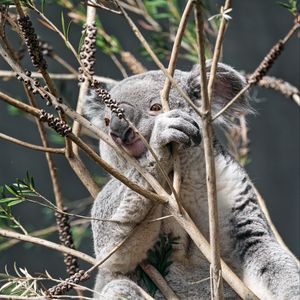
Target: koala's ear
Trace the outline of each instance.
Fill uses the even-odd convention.
[[[101,128],[105,125],[105,116],[107,113],[106,107],[102,99],[99,98],[94,89],[90,88],[88,95],[86,96],[84,105],[83,110],[84,116],[88,118],[93,124]],[[118,82],[112,82],[104,86],[108,90],[112,89],[117,83]]]
[[[245,78],[238,72],[231,67],[227,65],[220,63],[219,62],[213,90],[212,109],[212,115],[214,115],[224,107],[246,84]],[[219,122],[224,123],[228,126],[232,126],[232,120],[236,117],[240,115],[241,113],[246,114],[253,112],[249,104],[249,97],[248,93],[246,93],[242,96],[229,108],[217,119]],[[199,101],[201,106],[200,91],[200,69],[199,65],[195,65],[191,71],[190,75],[187,82],[187,90],[189,95],[193,101]],[[209,74],[211,63],[210,61],[206,63],[207,77],[209,79]]]

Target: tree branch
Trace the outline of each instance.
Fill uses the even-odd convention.
[[[83,260],[93,265],[96,264],[96,260],[92,257],[84,253],[65,246],[54,243],[53,242],[42,239],[28,235],[26,235],[7,230],[0,228],[0,235],[4,237],[16,239],[23,241],[32,243],[44,246],[48,248],[74,256]]]
[[[167,71],[172,78],[175,72],[176,64],[182,40],[189,16],[193,6],[193,0],[189,0],[185,8],[183,13],[178,27],[177,32],[173,46],[169,63]],[[173,184],[175,192],[174,197],[177,193],[177,197],[180,197],[181,173],[181,168],[180,159],[178,151],[178,145],[173,143],[172,148],[174,164],[174,171]],[[169,96],[171,88],[171,82],[167,77],[165,80],[164,86],[161,92],[161,100],[163,109],[165,112],[170,110],[169,103]],[[180,199],[176,201],[181,211],[181,203]]]
[[[204,32],[202,12],[202,4],[200,0],[195,3],[195,15],[198,50],[198,57],[200,65],[201,98],[202,102],[201,111],[202,109],[202,129],[204,152],[205,156],[206,176],[207,193],[208,203],[209,226],[211,253],[211,270],[210,274],[211,280],[211,299],[221,300],[224,298],[223,291],[222,274],[220,258],[219,228],[217,194],[216,183],[215,164],[213,148],[213,137],[211,119],[211,103],[209,98],[207,82],[204,37]],[[218,54],[214,55],[215,62],[214,60],[212,65],[213,71],[210,76],[215,76],[217,64]],[[215,51],[219,51],[221,45],[216,45]],[[222,41],[221,36],[218,40],[220,44]],[[223,32],[224,28],[220,27],[220,31]],[[210,84],[212,89],[213,77]]]
[[[30,149],[39,151],[52,153],[57,154],[64,154],[65,152],[65,148],[53,148],[40,146],[25,142],[7,135],[0,133],[0,139],[6,140],[11,142],[22,146]]]
[[[213,115],[212,121],[216,120],[223,113],[236,101],[251,87],[259,82],[263,78],[274,62],[276,60],[283,50],[284,45],[287,43],[292,36],[298,29],[300,27],[300,23],[296,22],[289,31],[284,38],[278,41],[271,49],[254,72],[252,74],[249,79],[248,84],[231,100],[214,116]]]

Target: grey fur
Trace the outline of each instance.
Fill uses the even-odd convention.
[[[128,299],[144,299],[137,284],[127,277],[147,255],[147,251],[152,247],[158,238],[159,233],[169,233],[180,237],[180,242],[175,248],[172,258],[174,262],[166,279],[177,294],[183,299],[210,299],[209,280],[203,280],[209,276],[209,265],[183,229],[172,218],[150,223],[144,221],[166,215],[164,208],[138,195],[116,180],[112,178],[97,197],[92,210],[92,217],[116,220],[118,223],[92,221],[95,253],[98,260],[102,258],[137,225],[137,229],[124,245],[99,268],[95,289],[102,295],[103,299],[117,299],[121,297]],[[296,261],[276,241],[259,206],[249,178],[243,168],[215,141],[214,146],[216,165],[217,187],[220,223],[222,257],[261,299],[299,299],[299,271]],[[206,193],[204,156],[201,141],[201,123],[198,117],[179,95],[175,89],[171,89],[170,100],[171,111],[154,115],[150,110],[152,103],[160,103],[160,94],[164,81],[164,75],[159,71],[152,71],[120,81],[110,92],[113,98],[125,109],[125,113],[150,143],[156,152],[161,163],[168,173],[172,171],[173,159],[168,146],[171,142],[178,143],[182,169],[181,197],[185,208],[201,231],[208,238],[208,219]],[[126,145],[135,140],[124,121],[117,120],[101,102],[92,95],[86,105],[86,113],[94,123],[109,133],[112,127],[116,139]],[[220,63],[214,93],[213,112],[218,110],[245,85],[245,81],[240,74],[228,66]],[[128,177],[142,186],[150,188],[146,181],[108,146],[100,141],[100,152],[102,157],[121,171]],[[201,100],[197,96],[200,92],[198,66],[190,72],[175,71],[175,79],[197,104],[201,105]],[[141,164],[164,185],[165,182],[152,157],[146,150],[140,152],[141,147],[135,153]],[[231,127],[230,119],[238,112],[251,112],[246,96],[231,108],[220,122]],[[225,299],[240,299],[229,287],[225,285]],[[105,127],[104,118],[110,118],[110,126]],[[163,297],[157,292],[157,299]]]

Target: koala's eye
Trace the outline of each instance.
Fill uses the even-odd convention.
[[[150,111],[155,111],[156,112],[161,110],[162,108],[162,106],[160,104],[156,103],[154,104],[150,107]]]

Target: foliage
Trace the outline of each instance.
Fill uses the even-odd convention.
[[[173,251],[173,245],[177,243],[179,238],[175,237],[175,238],[170,235],[160,235],[159,239],[156,243],[153,248],[148,251],[148,262],[156,268],[160,273],[163,277],[167,276],[170,267],[172,263],[171,259]],[[142,269],[141,267],[137,267],[137,274],[139,278],[143,282],[147,289],[149,294],[152,296],[154,296],[157,290],[157,288],[155,284],[149,277]]]
[[[295,0],[289,0],[286,2],[277,2],[278,4],[287,9],[291,13],[295,16],[298,14],[299,10],[299,1]]]
[[[9,275],[6,270],[6,274],[0,274],[0,282],[7,282],[0,287],[0,293],[6,295],[10,295],[11,297],[16,296],[21,296],[32,297],[36,296],[43,295],[43,291],[38,287],[38,282],[34,277],[30,275],[26,268],[18,268],[14,265],[14,269],[17,275],[17,277]]]
[[[31,177],[27,171],[26,177],[23,179],[16,179],[16,182],[11,185],[5,185],[0,187],[0,219],[5,220],[5,224],[13,228],[18,228],[22,227],[18,220],[14,216],[12,210],[14,206],[23,202],[30,196],[36,196],[37,194],[34,188],[34,180],[32,176]]]

